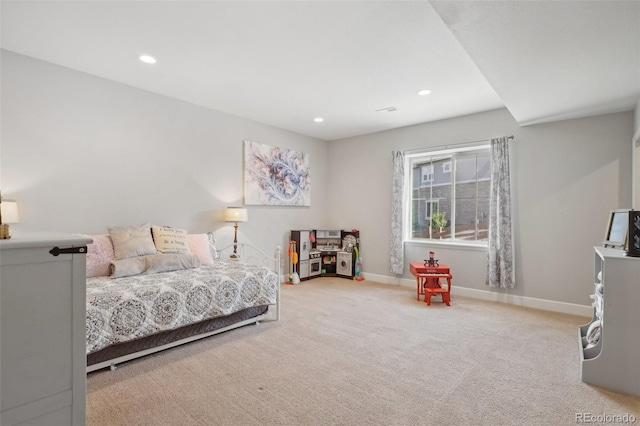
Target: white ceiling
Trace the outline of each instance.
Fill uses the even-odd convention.
[[[623,1],[493,1],[467,2],[433,1],[435,8],[517,121],[523,125],[634,109],[640,97],[640,0]]]
[[[640,96],[640,2],[509,1],[481,2],[369,1],[237,2],[209,1],[1,1],[1,48],[140,88],[324,140],[331,140],[505,107],[523,124],[633,109]],[[145,52],[158,58],[155,65],[142,64],[137,57]],[[429,96],[417,96],[417,90],[432,89]],[[318,115],[326,119],[322,124],[312,121]],[[395,112],[375,112],[393,106]]]

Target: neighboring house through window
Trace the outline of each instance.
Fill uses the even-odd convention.
[[[411,175],[406,179],[409,204],[407,210],[409,215],[407,235],[410,240],[431,240],[474,243],[486,242],[488,238],[490,179],[490,155],[489,144],[455,149],[426,151],[418,154],[410,154],[405,157],[405,168]]]
[[[423,184],[425,182],[432,182],[434,177],[433,172],[433,165],[429,164],[421,166],[422,180]]]

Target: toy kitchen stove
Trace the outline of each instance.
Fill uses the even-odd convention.
[[[309,278],[320,276],[322,271],[321,265],[321,261],[322,255],[320,251],[316,249],[312,249],[309,253]]]

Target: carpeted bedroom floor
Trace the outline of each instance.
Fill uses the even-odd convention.
[[[430,307],[416,300],[413,289],[366,281],[359,282],[336,278],[321,278],[282,288],[282,320],[252,325],[120,365],[116,371],[104,370],[88,374],[87,419],[89,426],[112,425],[446,425],[576,425],[576,415],[632,415],[640,425],[640,399],[581,383],[576,327],[588,321],[584,318],[459,297],[453,291],[451,308],[436,300]]]

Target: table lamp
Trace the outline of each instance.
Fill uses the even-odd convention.
[[[234,229],[235,229],[234,236],[234,249],[233,253],[230,257],[234,259],[238,259],[239,257],[237,254],[237,240],[238,226],[238,222],[244,222],[248,221],[248,213],[246,209],[239,207],[228,207],[225,212],[225,222],[235,222]]]
[[[0,239],[9,239],[11,238],[9,230],[9,223],[18,223],[19,221],[17,202],[15,200],[3,199],[0,195]]]

